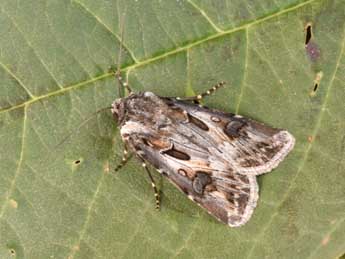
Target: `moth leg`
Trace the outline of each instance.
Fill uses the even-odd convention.
[[[197,103],[201,100],[206,96],[210,95],[220,88],[226,84],[226,82],[222,81],[218,83],[211,88],[206,91],[206,92],[199,94],[195,96],[187,97],[176,97],[177,100],[190,101],[196,102]]]
[[[130,157],[129,157],[128,153],[128,149],[126,145],[124,147],[123,156],[121,162],[118,164],[114,170],[114,172],[115,172],[121,169],[128,161]]]
[[[160,207],[160,200],[159,193],[156,186],[155,181],[150,172],[145,162],[143,161],[142,165],[145,169],[150,179],[152,188],[153,188],[155,199],[156,205],[155,209],[156,208],[158,211]]]

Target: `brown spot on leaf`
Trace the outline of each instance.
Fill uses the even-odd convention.
[[[104,171],[107,175],[110,171],[109,161],[108,160],[104,163],[103,168]]]
[[[9,200],[9,204],[12,208],[16,208],[14,209],[18,208],[18,204],[16,200],[12,199]]]
[[[306,48],[306,52],[310,60],[313,62],[317,61],[320,57],[321,52],[317,44],[313,42],[310,42],[306,45],[305,50]]]
[[[330,236],[328,235],[327,235],[323,238],[322,243],[323,247],[324,246],[328,244],[330,240]]]

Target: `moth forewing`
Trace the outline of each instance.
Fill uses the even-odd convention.
[[[277,166],[285,157],[293,147],[294,139],[292,135],[284,130],[272,128],[253,120],[232,114],[212,109],[208,109],[192,103],[193,100],[199,100],[201,95],[191,98],[173,98],[161,97],[149,92],[132,93],[127,97],[114,101],[112,112],[119,122],[120,132],[122,138],[131,151],[140,159],[148,162],[164,175],[191,199],[204,208],[217,219],[233,227],[240,226],[249,220],[257,203],[258,195],[258,186],[256,180],[256,175],[268,172]],[[157,194],[156,186],[152,183]]]

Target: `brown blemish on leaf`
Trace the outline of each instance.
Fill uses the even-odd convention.
[[[313,62],[317,61],[320,57],[321,52],[318,46],[315,42],[309,42],[305,47],[307,54],[310,60]]]
[[[308,142],[312,143],[314,141],[314,137],[312,136],[308,136]]]
[[[79,245],[75,245],[72,249],[74,251],[79,251],[80,250],[80,246]]]
[[[72,252],[74,253],[80,250],[80,246],[78,245],[76,245],[72,247]],[[66,258],[71,259],[75,258],[74,257],[73,255],[70,255]]]
[[[109,161],[106,161],[103,166],[103,169],[106,174],[108,174],[110,171]]]
[[[16,208],[14,209],[18,208],[18,204],[17,201],[13,200],[15,199],[11,199],[9,200],[9,204],[12,208]]]
[[[328,235],[326,235],[323,239],[321,243],[322,243],[323,247],[324,246],[328,244],[330,240],[330,236]]]
[[[332,220],[330,223],[333,225],[338,222],[336,221],[338,220]]]

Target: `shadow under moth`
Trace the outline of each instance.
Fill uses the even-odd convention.
[[[270,171],[276,167],[293,148],[295,141],[294,137],[285,130],[273,128],[248,118],[214,109],[210,109],[197,104],[199,100],[213,92],[224,84],[223,81],[204,93],[193,97],[180,98],[176,97],[160,97],[151,92],[133,92],[127,82],[123,82],[119,69],[116,75],[121,86],[127,89],[129,93],[127,97],[116,99],[113,103],[111,109],[113,116],[119,127],[121,136],[125,144],[124,156],[122,162],[117,169],[124,165],[128,157],[129,150],[141,161],[149,176],[155,193],[156,201],[156,207],[159,208],[159,195],[153,178],[146,164],[147,161],[180,190],[214,217],[232,227],[237,227],[246,223],[250,218],[257,203],[258,197],[258,187],[256,176]]]

